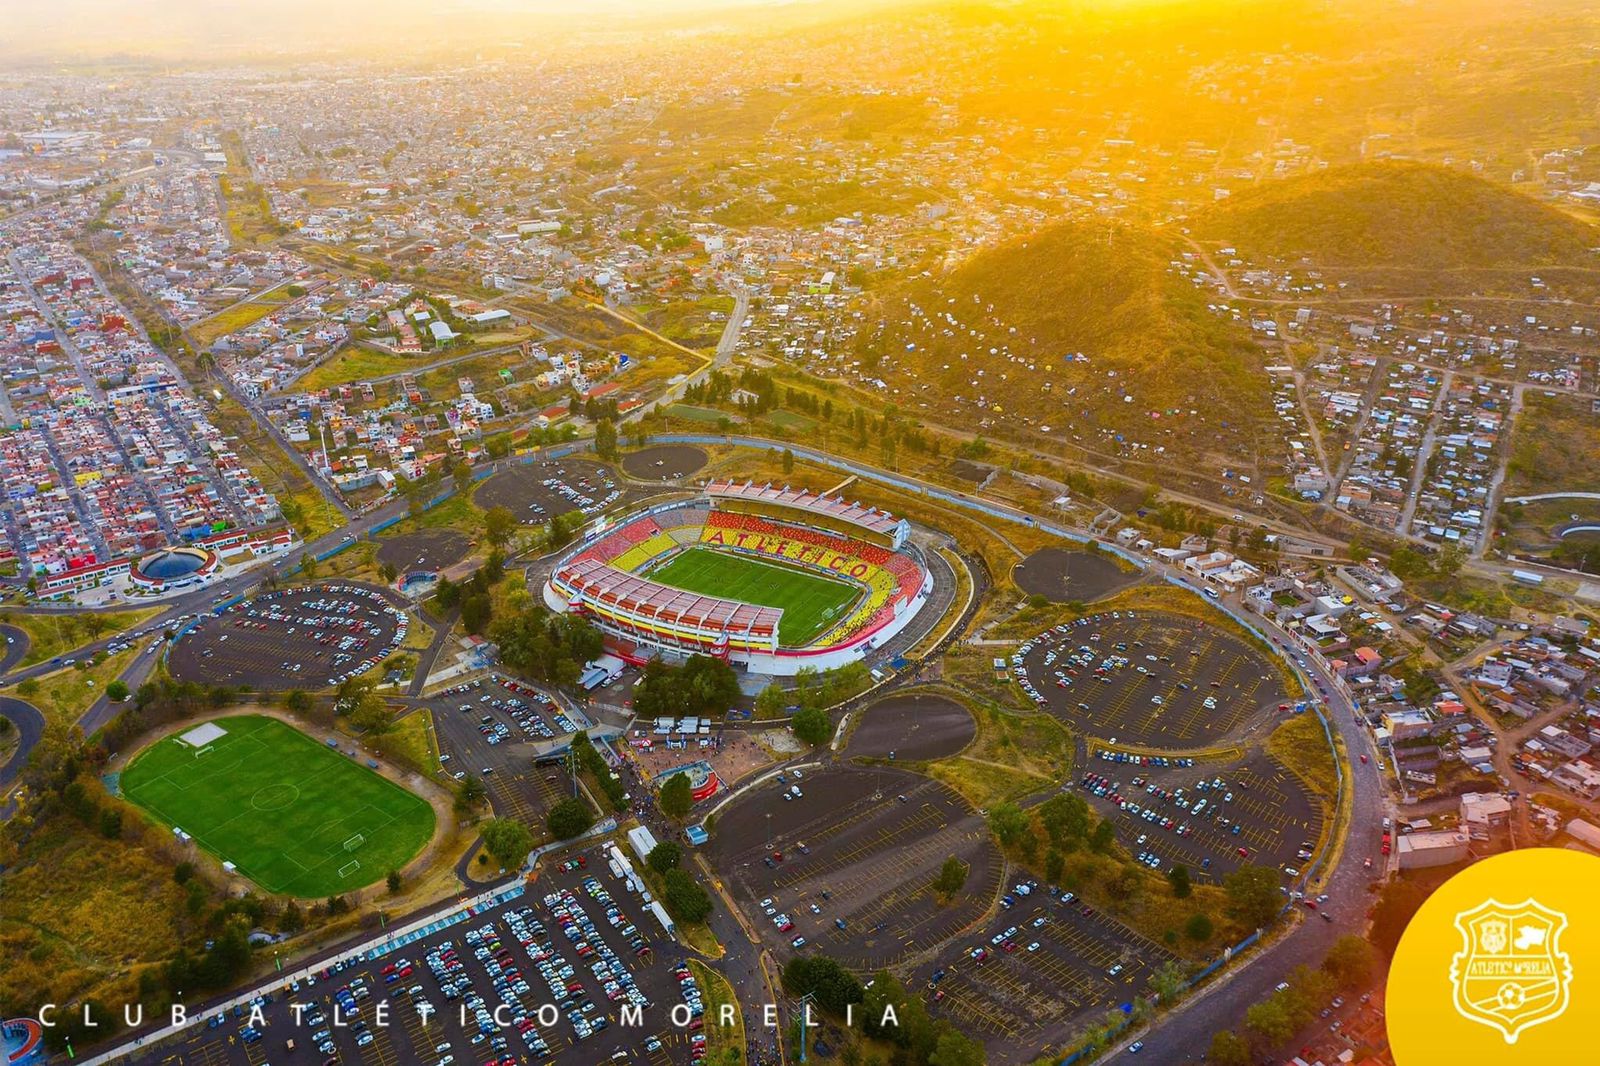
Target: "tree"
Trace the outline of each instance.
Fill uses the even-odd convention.
[[[1250,864],[1231,872],[1223,882],[1232,913],[1248,926],[1263,927],[1277,914],[1282,904],[1278,873],[1271,868]]]
[[[941,1026],[933,1051],[927,1057],[928,1066],[984,1066],[985,1056],[983,1045],[949,1026]]]
[[[785,448],[782,453],[782,470],[785,475],[792,474],[795,466],[795,456],[791,449]]]
[[[963,888],[969,873],[969,866],[957,857],[952,855],[945,860],[934,883],[935,892],[948,900]]]
[[[504,869],[517,869],[521,867],[533,845],[532,833],[524,824],[512,818],[494,818],[485,823],[481,831],[484,848],[493,859]],[[552,818],[555,812],[552,808]]]
[[[670,870],[677,868],[681,863],[681,848],[673,841],[664,841],[656,844],[647,856],[647,860],[651,868],[664,875]]]
[[[1064,872],[1065,858],[1062,852],[1054,847],[1050,847],[1046,853],[1044,863],[1044,871],[1046,879],[1053,884],[1060,881]]]
[[[1372,945],[1362,937],[1347,934],[1339,938],[1331,947],[1322,966],[1341,988],[1349,990],[1363,986],[1370,981],[1377,967],[1376,952]]]
[[[295,689],[287,693],[285,697],[285,708],[297,714],[304,714],[310,711],[313,705],[311,696],[303,690]]]
[[[593,825],[594,817],[587,804],[575,797],[568,797],[553,805],[547,816],[547,827],[553,836],[562,840],[573,839],[586,831]]]
[[[395,870],[391,870],[388,874],[386,880],[387,889],[390,895],[396,895],[401,891],[402,885],[402,880],[399,872]]]
[[[1182,899],[1187,898],[1191,893],[1191,882],[1188,868],[1181,864],[1176,864],[1168,872],[1167,876],[1175,898]]]
[[[459,493],[463,493],[470,487],[472,480],[472,470],[470,462],[464,459],[457,463],[452,472],[452,478],[455,489]]]
[[[797,739],[811,746],[817,746],[826,742],[832,735],[831,721],[826,710],[819,708],[805,708],[797,712],[792,719],[791,727]]]
[[[398,577],[398,569],[393,562],[383,562],[379,568],[379,574],[384,583],[389,584],[394,584]]]
[[[303,553],[300,560],[300,571],[307,579],[311,579],[315,578],[317,571],[317,561],[308,553]]]
[[[129,695],[129,690],[126,684],[119,678],[110,682],[106,688],[106,696],[112,703],[120,703],[126,701]]]
[[[1277,1047],[1294,1034],[1295,1026],[1282,1000],[1276,995],[1264,1001],[1250,1006],[1246,1013],[1246,1026],[1257,1038],[1264,1048]]]
[[[705,921],[712,909],[711,900],[702,886],[683,868],[668,870],[664,877],[665,886],[662,898],[664,906],[675,919],[691,924],[697,924]]]
[[[1028,828],[1028,816],[1013,803],[1003,802],[991,808],[988,818],[989,827],[1003,847],[1009,847],[1017,843]]]
[[[596,426],[594,447],[596,452],[600,457],[608,459],[614,458],[617,452],[617,432],[615,423],[611,418],[603,417],[597,422]]]
[[[1103,854],[1109,853],[1114,843],[1115,836],[1113,824],[1106,819],[1096,824],[1089,838],[1089,845],[1095,852]]]
[[[496,505],[486,512],[483,519],[484,535],[491,545],[501,547],[508,543],[515,531],[517,523],[513,513],[504,505]]]
[[[1251,1049],[1247,1040],[1232,1030],[1222,1030],[1214,1033],[1208,1054],[1208,1061],[1214,1066],[1250,1066],[1253,1060]]]
[[[1190,939],[1197,942],[1203,942],[1210,939],[1214,931],[1214,924],[1208,915],[1198,912],[1189,918],[1185,924],[1184,933]]]
[[[462,780],[455,802],[455,806],[458,812],[467,812],[482,802],[486,798],[487,790],[481,779],[477,775],[469,774]]]
[[[795,997],[811,994],[822,1011],[842,1017],[850,1004],[863,1004],[864,990],[860,981],[835,960],[823,955],[798,955],[786,964],[781,973],[782,986]],[[857,1012],[857,1017],[863,1017],[865,1012]]]
[[[1038,806],[1038,815],[1052,844],[1069,849],[1084,837],[1088,830],[1089,810],[1086,801],[1080,796],[1069,793],[1059,793]]]
[[[775,718],[781,716],[788,705],[789,699],[788,695],[781,685],[774,683],[764,688],[757,696],[754,703],[755,716],[759,719]]]
[[[676,821],[681,820],[687,816],[693,804],[692,791],[688,775],[683,772],[670,776],[659,790],[658,804],[663,814]]]

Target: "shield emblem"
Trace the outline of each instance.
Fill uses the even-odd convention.
[[[1463,937],[1463,950],[1453,956],[1450,975],[1455,1008],[1464,1018],[1498,1029],[1508,1044],[1514,1044],[1524,1029],[1559,1017],[1568,1007],[1571,969],[1569,957],[1559,949],[1559,939],[1567,924],[1567,916],[1529,899],[1512,906],[1492,899],[1456,915],[1454,924]]]

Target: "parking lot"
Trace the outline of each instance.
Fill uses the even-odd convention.
[[[1298,870],[1304,867],[1321,834],[1322,810],[1297,777],[1259,750],[1240,760],[1201,763],[1185,767],[1164,767],[1117,761],[1104,751],[1089,762],[1075,784],[1093,806],[1116,825],[1118,842],[1152,869],[1167,871],[1174,865],[1185,865],[1194,877],[1218,880],[1245,863]]]
[[[744,798],[719,817],[711,856],[753,924],[784,954],[816,947],[849,966],[865,970],[888,966],[960,933],[986,911],[998,890],[1002,863],[982,820],[954,791],[931,779],[890,769],[835,768],[797,777],[787,774]],[[944,861],[953,855],[970,865],[966,885],[953,901],[940,906],[931,885]]]
[[[465,557],[472,543],[464,533],[449,529],[425,529],[379,539],[375,558],[378,563],[393,565],[401,575],[415,571],[439,571],[453,565]]]
[[[623,498],[624,493],[608,467],[588,460],[566,458],[557,460],[543,460],[509,467],[487,478],[474,494],[472,501],[485,510],[497,506],[507,507],[520,524],[542,525],[558,515],[574,511],[593,515]]]
[[[447,688],[429,698],[445,770],[458,779],[471,772],[481,777],[496,815],[515,817],[529,824],[538,838],[543,832],[545,815],[551,806],[572,794],[572,780],[560,759],[540,763],[537,754],[582,727],[548,694],[531,685],[496,673]]]
[[[1179,749],[1201,747],[1222,742],[1288,698],[1272,662],[1241,639],[1197,619],[1146,612],[1113,612],[1093,615],[1048,630],[1020,646],[1009,661],[1013,675],[1028,697],[1079,732],[1124,744]]]
[[[153,1050],[141,1062],[196,1066],[278,1063],[334,1063],[380,1066],[495,1062],[503,1066],[532,1062],[688,1064],[701,1058],[705,1024],[702,994],[680,968],[682,951],[622,879],[613,875],[598,845],[561,858],[583,857],[584,866],[556,861],[521,895],[398,944],[391,944],[339,971],[325,970],[313,980],[273,988],[254,1021],[247,1008],[196,1031],[183,1043]],[[641,1026],[621,1025],[623,1008],[633,1004],[642,1011]]]
[[[260,692],[331,687],[380,663],[404,642],[409,622],[400,601],[383,588],[362,584],[322,583],[270,592],[233,605],[219,615],[205,618],[170,647],[168,665],[174,679],[224,686],[247,686]]]
[[[987,1044],[991,1063],[1032,1059],[1042,1048],[1061,1043],[1088,1021],[1145,993],[1152,974],[1175,956],[1166,949],[1092,909],[1068,893],[1052,898],[1047,889],[1029,880],[1008,893],[1018,904],[1000,911],[993,920],[916,970],[907,986],[924,991],[932,1011],[942,1015]]]
[[[691,445],[654,445],[628,454],[622,460],[622,467],[625,473],[638,480],[653,481],[675,480],[690,476],[704,467],[708,460],[706,452],[702,449]]]
[[[1049,547],[1034,552],[1013,568],[1012,579],[1023,593],[1030,595],[1042,595],[1052,602],[1061,603],[1073,601],[1088,602],[1107,596],[1137,581],[1140,575],[1137,571],[1125,571],[1107,555],[1088,551]]]

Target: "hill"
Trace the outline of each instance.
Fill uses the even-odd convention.
[[[1191,221],[1196,238],[1233,245],[1247,262],[1304,263],[1343,280],[1374,281],[1456,272],[1515,273],[1524,284],[1527,274],[1563,267],[1593,268],[1600,260],[1590,249],[1600,245],[1600,230],[1513,190],[1455,169],[1412,162],[1383,162],[1345,166],[1274,182],[1227,199]]]
[[[1236,464],[1255,454],[1254,429],[1271,413],[1259,350],[1242,326],[1207,309],[1205,295],[1172,266],[1180,257],[1175,238],[1140,226],[1063,221],[1020,240],[985,250],[950,268],[908,280],[881,294],[860,335],[863,363],[932,407],[956,407],[976,430],[991,422],[1023,422],[1096,449],[1127,452],[1132,441],[1186,455],[1231,449]]]

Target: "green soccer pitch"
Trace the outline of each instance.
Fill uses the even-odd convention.
[[[786,647],[803,647],[846,616],[849,607],[861,593],[859,587],[798,568],[755,560],[708,548],[690,547],[647,575],[653,580],[678,589],[784,610],[779,633],[780,644]]]
[[[304,898],[336,895],[380,880],[415,857],[433,834],[436,816],[429,803],[337,751],[270,717],[243,715],[214,720],[225,733],[197,749],[173,734],[142,751],[120,775],[121,793],[170,827],[180,827],[208,852],[231,863],[265,891]]]

